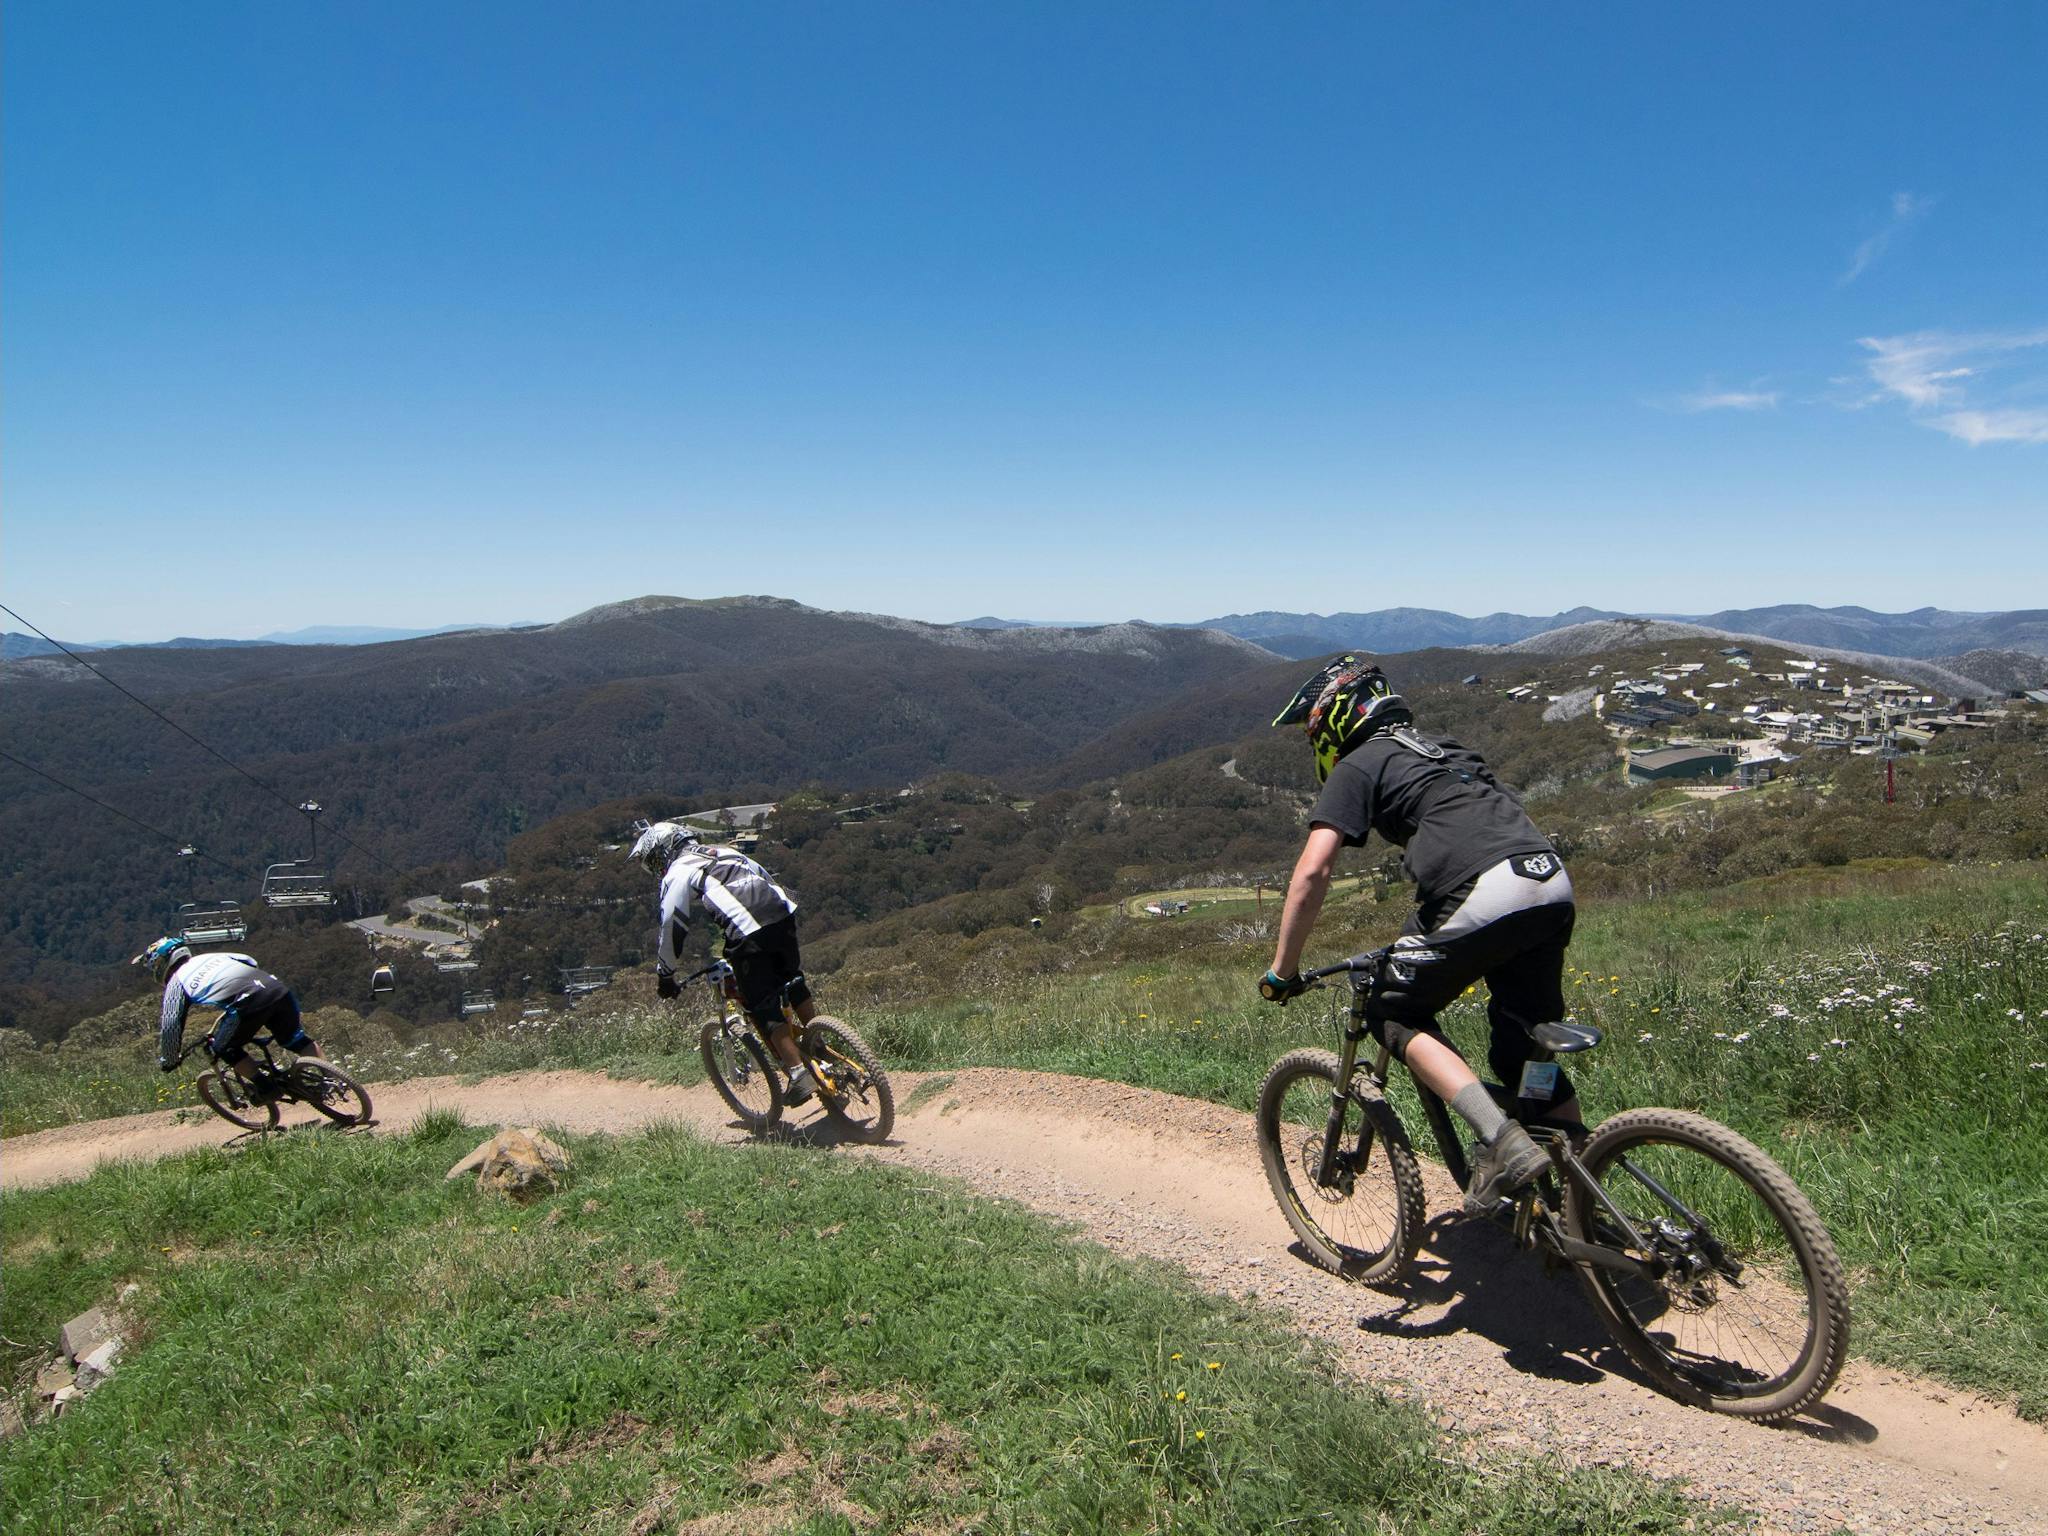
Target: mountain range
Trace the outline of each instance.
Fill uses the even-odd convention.
[[[1392,653],[1435,647],[1510,645],[1549,632],[1592,622],[1635,618],[1668,620],[1796,645],[1820,646],[1884,657],[1945,658],[1976,650],[2020,651],[2048,657],[2048,609],[1982,613],[1927,608],[1889,614],[1858,607],[1821,608],[1804,603],[1697,614],[1628,613],[1581,607],[1543,617],[1501,612],[1472,619],[1440,610],[1408,608],[1333,614],[1266,612],[1227,615],[1202,621],[1199,626],[1235,634],[1283,655],[1303,657],[1347,649]]]

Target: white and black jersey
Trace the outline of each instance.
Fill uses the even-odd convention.
[[[658,966],[665,971],[675,971],[691,913],[699,904],[723,930],[729,947],[794,914],[798,904],[761,865],[733,848],[697,844],[687,849],[671,863],[661,882]]]
[[[259,968],[252,957],[240,953],[218,952],[199,955],[179,966],[165,984],[160,1017],[159,1059],[167,1070],[180,1058],[187,1014],[192,1005],[223,1010],[235,1010],[253,1014],[275,1003],[290,991],[275,976]]]

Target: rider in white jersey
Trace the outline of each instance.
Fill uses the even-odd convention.
[[[803,972],[795,922],[796,902],[762,865],[733,848],[703,844],[692,829],[681,823],[664,820],[644,829],[628,855],[661,876],[656,988],[664,999],[680,994],[675,974],[690,915],[700,905],[724,934],[724,957],[732,967],[742,1002],[790,1073],[788,1103],[799,1104],[809,1099],[816,1087],[798,1052],[785,1010],[807,1025],[817,1013]]]
[[[304,1031],[296,996],[277,977],[259,968],[252,956],[231,952],[216,952],[195,956],[182,938],[164,937],[152,943],[133,963],[147,963],[154,977],[164,985],[159,1032],[160,1069],[170,1073],[180,1065],[187,1014],[194,1005],[221,1011],[207,1046],[214,1060],[230,1065],[241,1078],[260,1086],[259,1070],[243,1047],[265,1027],[280,1047],[300,1056],[319,1056],[318,1044]]]

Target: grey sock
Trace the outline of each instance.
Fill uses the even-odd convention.
[[[1482,1143],[1491,1144],[1508,1122],[1508,1118],[1482,1083],[1474,1082],[1458,1092],[1450,1101],[1450,1107],[1470,1125]]]

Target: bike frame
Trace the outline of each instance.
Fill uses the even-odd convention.
[[[1309,988],[1320,988],[1330,976],[1349,973],[1351,997],[1341,1034],[1338,1077],[1333,1089],[1316,1179],[1326,1186],[1336,1179],[1347,1106],[1359,1073],[1359,1046],[1370,1037],[1367,1011],[1394,947],[1387,946],[1302,976]],[[1518,1247],[1541,1247],[1562,1260],[1656,1278],[1663,1266],[1645,1263],[1616,1249],[1581,1242],[1566,1235],[1555,1214],[1561,1207],[1551,1180],[1545,1177],[1516,1197],[1511,1224]],[[1529,1136],[1550,1155],[1555,1169],[1597,1202],[1635,1248],[1654,1253],[1653,1246],[1581,1162],[1566,1133],[1550,1126],[1524,1124]],[[1464,1145],[1443,1099],[1410,1072],[1410,1078],[1445,1167],[1461,1190],[1469,1187],[1471,1171]],[[1624,1157],[1621,1165],[1700,1231],[1705,1224],[1656,1181]],[[1364,1078],[1384,1098],[1393,1054],[1383,1042]],[[1372,1123],[1365,1120],[1356,1157],[1360,1162],[1371,1154]]]

